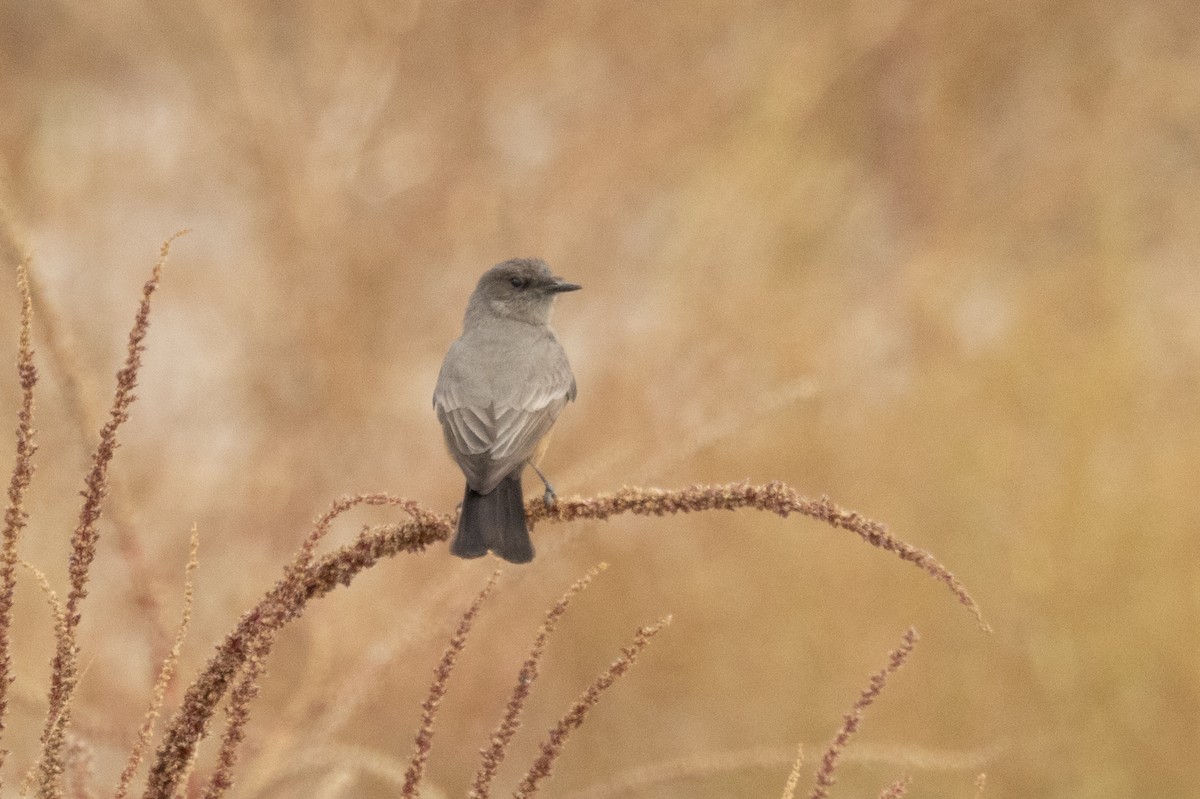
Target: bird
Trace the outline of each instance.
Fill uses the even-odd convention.
[[[460,337],[452,343],[442,363],[432,401],[449,451],[467,481],[450,553],[462,558],[478,558],[490,551],[510,563],[529,563],[535,556],[525,516],[521,478],[526,465],[531,466],[545,485],[544,501],[549,508],[557,499],[553,488],[538,468],[552,428],[565,405],[576,398],[577,385],[565,351],[549,324],[556,297],[582,288],[554,275],[543,259],[518,257],[495,265],[481,276],[469,300]]]

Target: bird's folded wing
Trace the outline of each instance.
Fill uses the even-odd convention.
[[[486,493],[533,454],[538,441],[550,430],[562,408],[575,395],[575,382],[564,358],[561,366],[553,362],[553,367],[512,383],[512,389],[487,402],[465,381],[441,380],[434,398],[434,404],[452,450],[473,489]]]

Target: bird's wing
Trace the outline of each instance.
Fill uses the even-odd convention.
[[[503,375],[490,375],[491,380],[480,380],[479,369],[467,369],[453,347],[445,359],[433,403],[443,426],[448,446],[474,490],[486,493],[532,455],[538,442],[551,428],[563,406],[575,396],[575,382],[564,353],[556,340],[551,339],[543,346],[535,347]]]

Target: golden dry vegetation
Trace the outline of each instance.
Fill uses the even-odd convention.
[[[0,322],[4,362],[16,362],[21,318],[15,266],[28,254],[34,283],[37,455],[19,550],[67,600],[72,529],[139,297],[161,241],[182,227],[154,300],[132,416],[121,430],[78,633],[78,676],[66,746],[93,769],[96,796],[112,795],[179,621],[192,523],[201,538],[190,627],[163,712],[168,719],[220,640],[281,576],[319,517],[342,494],[389,492],[451,514],[462,488],[429,404],[433,383],[474,281],[487,266],[513,255],[539,255],[585,290],[561,299],[555,320],[580,384],[544,464],[564,500],[632,487],[777,480],[887,523],[895,536],[935,554],[970,590],[995,632],[985,635],[942,584],[841,528],[749,510],[537,524],[533,565],[504,569],[447,681],[422,784],[425,797],[464,796],[548,608],[595,563],[610,564],[557,622],[496,787],[515,788],[548,730],[645,625],[674,616],[568,741],[542,796],[778,796],[803,741],[802,796],[846,713],[910,624],[922,637],[843,753],[833,796],[877,796],[907,776],[909,796],[973,797],[986,771],[985,798],[1187,796],[1200,781],[1200,400],[1200,16],[1190,2],[905,2],[549,3],[523,2],[173,3],[0,0]],[[441,544],[383,560],[310,606],[277,636],[247,725],[230,797],[398,796],[435,667],[495,563],[455,561]],[[56,641],[51,611],[31,572],[17,570],[3,771],[4,795],[13,795],[39,752]],[[406,521],[402,507],[362,507],[337,519],[317,556],[353,541],[361,526]],[[0,417],[15,429],[23,395],[15,368],[0,380]],[[216,762],[225,716],[218,714],[195,768],[195,796]]]

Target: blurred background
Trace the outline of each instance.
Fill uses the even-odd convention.
[[[897,536],[932,551],[970,588],[996,632],[986,636],[940,584],[842,530],[750,512],[539,526],[533,565],[507,569],[449,685],[429,761],[428,796],[463,795],[546,608],[592,564],[611,565],[561,621],[497,789],[516,784],[547,729],[641,626],[669,612],[675,619],[570,741],[544,796],[776,796],[799,740],[813,765],[867,679],[912,624],[923,642],[868,715],[840,773],[840,796],[870,796],[906,773],[914,796],[972,797],[981,771],[990,797],[1194,796],[1200,771],[1200,508],[1195,494],[1200,465],[1200,16],[1191,2],[707,2],[185,2],[1,0],[0,5],[0,174],[3,361],[15,354],[18,304],[12,265],[28,250],[38,285],[38,463],[22,551],[65,594],[67,539],[141,286],[165,237],[183,227],[155,303],[139,395],[113,466],[115,485],[84,614],[76,735],[92,751],[98,788],[113,785],[142,715],[164,639],[177,623],[190,526],[202,535],[195,613],[172,703],[218,641],[272,584],[318,514],[342,492],[389,490],[450,513],[462,491],[429,402],[438,368],[478,275],[497,260],[534,254],[586,289],[560,299],[554,322],[578,376],[579,400],[562,415],[545,468],[564,497],[639,486],[778,479],[887,523]],[[381,563],[312,607],[282,634],[254,711],[233,797],[393,796],[408,758],[431,672],[461,614],[495,564],[454,560],[441,548]],[[34,582],[22,573],[14,634],[17,678],[7,720],[5,785],[14,786],[37,752],[51,647],[49,614]],[[334,528],[329,549],[397,513],[357,512]],[[16,370],[0,387],[0,412],[15,425]]]

